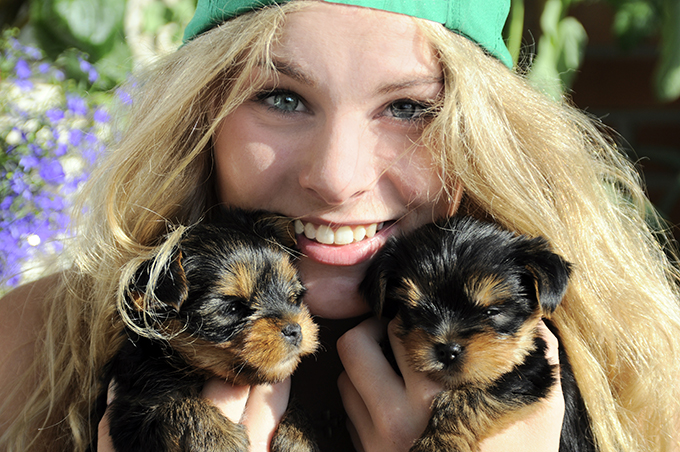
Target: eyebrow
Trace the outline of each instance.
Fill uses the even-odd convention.
[[[272,63],[276,71],[293,79],[303,84],[313,87],[317,85],[316,81],[305,74],[299,66],[292,63],[285,62],[278,60],[272,60]]]
[[[443,84],[444,80],[443,77],[433,77],[424,76],[422,77],[416,77],[402,82],[385,84],[379,88],[378,92],[382,94],[388,94],[406,89],[427,85],[439,84]]]
[[[380,87],[377,92],[381,94],[388,94],[410,88],[426,85],[443,84],[444,80],[441,76],[417,76],[402,82],[390,83],[386,84]],[[317,81],[305,74],[301,67],[294,63],[273,59],[272,63],[276,71],[281,74],[285,75],[303,84],[313,87],[317,87]]]

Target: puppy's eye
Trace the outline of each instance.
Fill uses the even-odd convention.
[[[498,307],[488,307],[485,313],[487,317],[494,317],[498,316],[502,314],[502,310]]]
[[[243,316],[247,315],[248,308],[244,305],[243,300],[235,297],[229,297],[222,300],[222,311],[225,315],[232,316]]]

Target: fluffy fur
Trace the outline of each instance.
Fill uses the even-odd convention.
[[[362,289],[377,314],[398,318],[397,336],[403,341],[411,366],[445,385],[446,389],[436,397],[432,405],[433,413],[425,432],[414,444],[410,451],[477,451],[480,441],[523,417],[548,395],[557,378],[555,366],[549,364],[545,356],[546,344],[539,335],[537,327],[543,316],[549,316],[559,305],[568,285],[571,266],[551,250],[544,239],[518,236],[491,225],[467,218],[451,219],[448,223],[427,225],[386,245],[369,268]],[[586,414],[565,355],[561,359],[566,409],[560,452],[594,451]]]
[[[232,210],[221,217],[217,223],[197,225],[183,233],[179,242],[169,253],[170,259],[164,263],[163,253],[143,263],[130,284],[126,299],[126,314],[135,326],[125,330],[128,340],[108,366],[106,381],[113,381],[115,399],[108,408],[112,440],[117,451],[246,451],[250,448],[244,427],[229,420],[215,407],[199,396],[205,379],[216,376],[238,385],[254,385],[281,381],[293,373],[301,357],[314,352],[317,346],[317,328],[301,300],[304,290],[287,251],[277,242],[288,235],[287,220],[259,212],[253,214]],[[315,450],[314,444],[294,425],[284,419],[282,429],[289,438],[276,438],[277,451]]]

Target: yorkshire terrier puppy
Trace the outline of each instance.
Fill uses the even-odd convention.
[[[426,430],[409,450],[421,452],[445,451],[468,452],[479,451],[479,442],[527,415],[541,399],[546,398],[559,377],[555,366],[549,364],[545,356],[546,344],[538,332],[539,321],[557,309],[567,288],[571,265],[550,250],[547,240],[514,235],[497,227],[468,218],[455,218],[436,224],[426,225],[407,235],[389,241],[374,259],[360,288],[377,315],[397,318],[397,336],[403,342],[411,366],[443,384],[446,388],[433,400],[431,417]],[[594,451],[588,418],[565,353],[560,349],[560,364],[566,408],[560,452]]]
[[[244,427],[229,420],[214,406],[199,395],[206,379],[217,377],[237,385],[257,385],[282,381],[293,373],[302,356],[313,353],[317,346],[317,328],[307,309],[301,302],[304,290],[292,261],[290,250],[282,245],[292,237],[288,231],[289,220],[269,213],[229,210],[211,224],[199,224],[186,230],[164,260],[161,253],[142,264],[129,285],[124,309],[133,326],[125,330],[128,340],[107,367],[106,381],[113,381],[115,396],[108,409],[111,436],[116,451],[248,451],[249,443]],[[297,424],[297,414],[288,410],[272,444],[272,451],[312,451],[317,449],[302,425]]]

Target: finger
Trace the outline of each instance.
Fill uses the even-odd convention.
[[[247,429],[251,444],[251,451],[268,451],[271,440],[288,405],[291,382],[290,377],[282,382],[272,385],[261,385],[251,387],[250,392],[241,423],[245,425]]]
[[[551,391],[548,397],[540,402],[528,417],[518,420],[507,428],[483,440],[480,446],[480,452],[486,452],[516,450],[528,452],[559,451],[560,445],[560,440],[565,407],[564,398],[560,386],[556,385]]]
[[[373,423],[368,409],[366,405],[350,379],[346,372],[343,372],[338,379],[338,386],[346,413],[348,417],[348,422],[352,424],[352,428],[357,437],[352,439],[356,447],[359,443],[354,439],[358,440],[360,436],[355,425],[361,427],[361,434],[373,429]]]
[[[97,452],[114,452],[114,448],[110,434],[109,429],[109,425],[108,412],[106,412],[101,420],[98,425],[97,448]]]
[[[250,386],[236,386],[216,377],[208,380],[205,384],[202,391],[202,396],[211,401],[214,405],[220,409],[224,416],[233,422],[239,423],[244,413],[250,390]]]
[[[364,452],[363,444],[362,446],[361,442],[360,437],[354,425],[349,418],[346,423],[346,427],[347,429],[356,452]]]
[[[435,396],[443,390],[443,385],[431,379],[426,373],[417,371],[410,365],[407,352],[401,339],[397,336],[398,320],[392,320],[388,326],[388,337],[398,365],[405,383],[406,391],[412,407],[418,409],[421,416],[430,410],[431,403]]]
[[[403,381],[395,372],[385,357],[379,343],[384,336],[385,324],[374,317],[363,322],[343,335],[338,341],[338,353],[348,376],[357,392],[365,402],[366,406],[382,409],[390,400],[384,397],[385,389],[389,387],[398,387],[403,388]]]

